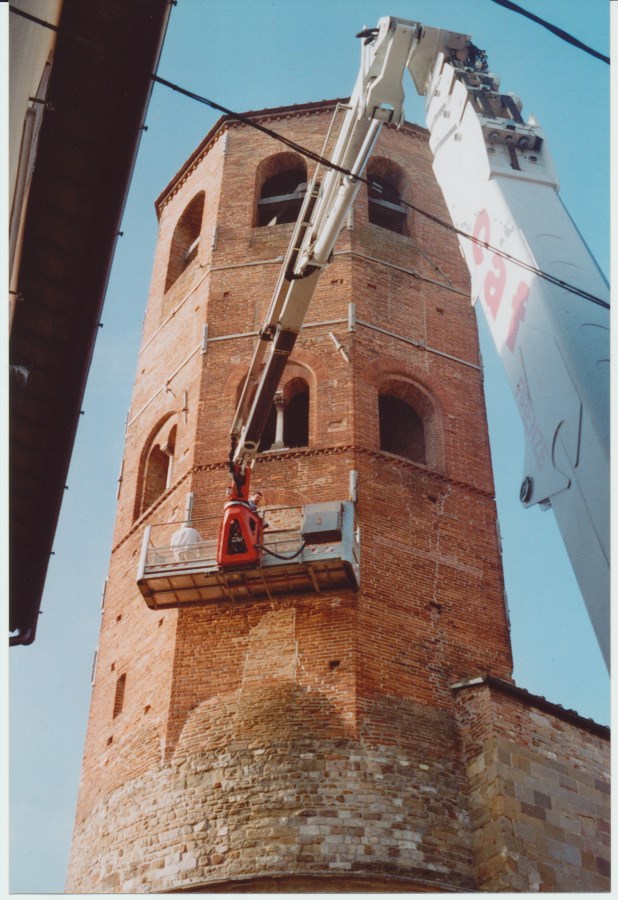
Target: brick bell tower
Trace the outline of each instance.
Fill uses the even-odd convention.
[[[159,237],[127,431],[123,470],[67,889],[71,892],[465,891],[492,886],[479,856],[479,807],[471,793],[469,748],[480,739],[473,723],[485,713],[480,688],[462,712],[462,685],[510,685],[511,659],[476,328],[464,268],[454,237],[401,204],[402,198],[440,217],[447,215],[432,173],[426,131],[414,125],[384,129],[367,173],[380,190],[362,190],[321,281],[280,387],[252,477],[271,534],[292,536],[306,510],[331,510],[338,523],[315,543],[318,560],[340,539],[342,509],[360,568],[346,580],[338,567],[273,559],[280,567],[230,578],[199,572],[202,562],[181,562],[170,536],[184,520],[197,530],[205,548],[213,545],[226,496],[229,431],[240,392],[313,164],[248,126],[223,117],[156,201]],[[309,149],[320,152],[337,104],[325,102],[250,114]]]

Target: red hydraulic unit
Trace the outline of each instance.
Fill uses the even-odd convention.
[[[239,467],[235,466],[233,470],[233,485],[230,499],[225,503],[223,518],[219,531],[217,549],[217,564],[224,568],[257,565],[261,559],[262,547],[263,520],[251,504],[249,500],[250,469],[246,469],[244,474],[240,474]]]

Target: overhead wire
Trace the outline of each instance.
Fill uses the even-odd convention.
[[[256,121],[250,114],[242,114],[151,72],[150,80],[184,96],[220,112],[263,133],[305,157],[318,164],[336,171],[345,176],[371,187],[373,183],[368,177],[360,176],[313,151]],[[549,282],[581,298],[607,309],[611,307],[605,300],[519,259],[467,232],[413,204],[400,199],[401,204],[438,225],[514,264]],[[10,5],[10,11],[37,24],[57,32],[61,31],[60,27]],[[67,34],[91,46],[92,43],[65,30]]]
[[[323,156],[255,121],[250,115],[240,114],[203,96],[184,88],[156,75],[152,75],[152,80],[181,94],[230,116],[240,122],[256,129],[298,153],[327,168],[333,169],[343,175],[371,187],[374,183],[367,177],[356,175],[350,170],[340,166]],[[504,259],[561,288],[582,298],[608,309],[610,308],[608,303],[602,299],[530,264],[518,259],[498,248],[411,203],[400,199],[400,203],[443,228],[484,248]]]
[[[197,102],[204,104],[233,118],[238,121],[251,127],[282,143],[289,148],[319,164],[326,165],[344,175],[353,174],[348,170],[341,167],[317,153],[254,120],[250,114],[239,113],[212,100],[182,87],[157,75],[153,74],[151,80]]]
[[[575,47],[610,65],[610,57],[605,55],[585,44],[577,38],[555,25],[527,10],[511,0],[493,0],[491,1],[502,7],[519,14],[531,20],[545,28],[558,37]]]
[[[584,299],[609,310],[611,306],[604,300],[553,275],[542,270],[531,264],[519,259],[471,234],[410,203],[400,199],[401,204],[424,216],[436,224],[453,232],[457,235],[470,241],[500,257],[528,271],[532,274]]]

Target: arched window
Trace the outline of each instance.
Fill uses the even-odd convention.
[[[203,215],[205,197],[204,192],[200,192],[191,201],[182,214],[175,228],[171,242],[169,260],[165,288],[165,292],[169,289],[183,272],[197,256]]]
[[[378,399],[380,434],[380,449],[404,458],[424,464],[426,463],[425,431],[423,422],[417,411],[407,402],[399,397],[381,393]]]
[[[152,447],[149,455],[145,475],[145,479],[142,510],[148,509],[157,498],[163,494],[166,488],[169,465],[169,457],[157,444]]]
[[[261,168],[261,184],[257,206],[257,226],[264,226],[296,222],[307,187],[307,168],[302,158],[290,153],[283,153],[267,159]]]
[[[309,446],[309,388],[306,382],[300,378],[295,378],[286,385],[285,397],[286,401],[284,412],[284,442],[287,447],[293,448]]]
[[[434,395],[421,384],[404,374],[385,374],[380,377],[376,400],[379,428],[380,449],[388,453],[422,464],[435,470],[444,470],[444,452],[441,408]]]
[[[309,387],[303,378],[291,378],[282,391],[278,393],[272,405],[269,415],[259,446],[259,452],[271,450],[289,449],[309,446]]]
[[[375,159],[368,169],[368,214],[369,222],[399,234],[406,234],[407,208],[401,202],[402,187],[404,175],[397,165],[386,159]]]
[[[177,429],[176,425],[170,428],[169,419],[165,426],[161,428],[151,443],[145,459],[140,495],[136,510],[136,517],[140,515],[150,507],[171,485]]]

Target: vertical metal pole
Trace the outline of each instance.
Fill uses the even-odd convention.
[[[101,605],[100,603],[101,614],[103,613],[105,606],[106,594],[107,590],[108,580],[106,579],[103,586],[101,596]]]
[[[351,302],[348,305],[348,333],[354,333],[356,329],[356,307],[355,303]]]
[[[194,492],[190,492],[186,494],[185,511],[185,521],[187,525],[191,525],[192,521],[194,501]]]
[[[183,393],[183,406],[181,411],[183,411],[185,424],[188,420],[188,413],[189,409],[188,404],[188,391],[185,390]]]
[[[98,659],[99,648],[97,647],[94,652],[91,673],[91,686],[94,686],[96,678],[97,665]]]
[[[123,478],[124,462],[124,458],[121,462],[121,465],[119,475],[117,479],[117,499],[119,499]]]
[[[350,470],[349,475],[349,498],[353,503],[357,503],[358,472],[359,471],[354,470]]]
[[[151,530],[151,526],[147,525],[144,531],[142,545],[138,567],[137,579],[139,580],[143,578],[147,559]]]

